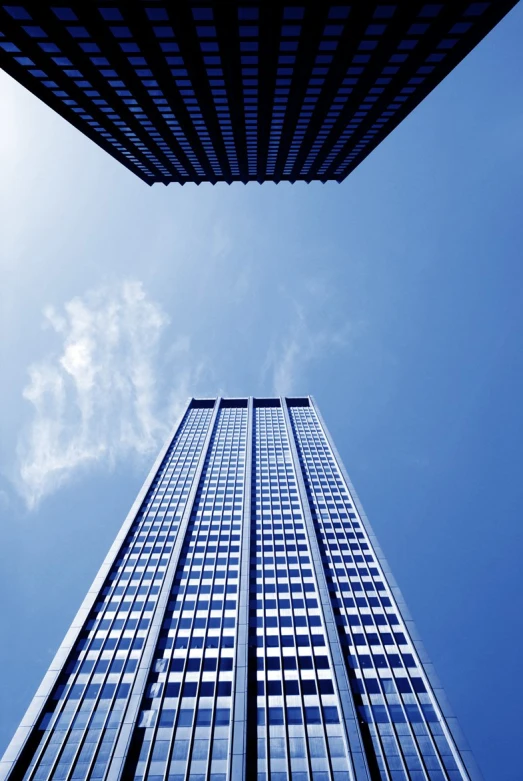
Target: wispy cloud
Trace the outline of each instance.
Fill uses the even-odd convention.
[[[299,385],[311,363],[321,359],[327,353],[346,350],[352,345],[356,332],[360,330],[361,323],[352,322],[340,308],[336,298],[335,290],[322,278],[311,278],[303,281],[298,296],[287,296],[286,290],[281,292],[288,298],[288,310],[289,319],[283,337],[276,340],[271,347],[266,358],[264,370],[272,373],[273,392],[277,395],[287,395],[300,390]]]
[[[229,254],[232,248],[233,244],[230,234],[223,222],[224,221],[217,220],[214,224],[212,231],[212,235],[210,245],[211,255],[216,258],[224,257]]]
[[[29,508],[35,507],[44,496],[56,490],[80,470],[96,464],[112,466],[120,459],[133,455],[144,456],[156,450],[187,397],[195,372],[188,364],[189,338],[183,335],[171,341],[168,354],[160,354],[160,342],[169,320],[159,304],[148,297],[140,282],[128,281],[113,287],[105,286],[70,300],[61,312],[52,307],[44,309],[44,325],[53,331],[60,347],[28,369],[29,381],[22,394],[33,407],[32,421],[21,437],[18,446],[19,465],[18,486]],[[176,372],[177,380],[166,405],[159,405],[158,388],[161,361],[163,368],[167,360]]]

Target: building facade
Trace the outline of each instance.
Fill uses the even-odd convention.
[[[365,515],[312,397],[286,398],[192,399],[156,462],[0,764],[0,779],[12,781],[119,781],[408,781],[476,781],[481,778],[453,717]]]
[[[147,183],[242,181],[342,181],[421,101],[515,5],[516,0],[427,2],[412,0],[395,2],[291,0],[227,0],[110,0],[28,1],[21,4],[0,4],[0,67]]]

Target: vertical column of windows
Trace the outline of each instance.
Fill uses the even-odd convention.
[[[198,175],[203,175],[203,170],[172,108],[168,103],[155,78],[155,72],[150,69],[146,59],[142,56],[133,56],[128,58],[131,65],[135,68],[136,74],[142,81],[143,85],[148,89],[158,111],[175,138],[178,145],[191,165]],[[170,21],[166,8],[153,8],[149,7],[144,9],[149,21],[153,26],[153,31],[158,41],[158,45],[175,81],[176,87],[180,86],[177,80],[187,74],[172,27],[164,23]],[[150,116],[140,113],[137,118],[154,140],[159,140],[162,149],[165,153],[169,150],[168,158],[182,178],[188,178],[188,172],[159,133]]]
[[[123,716],[173,546],[187,493],[192,481],[213,410],[191,408],[186,414],[122,546],[76,644],[52,693],[36,730],[37,745],[24,778],[28,781],[100,779],[104,777]]]
[[[289,410],[316,532],[355,702],[358,708],[362,730],[370,760],[375,755],[380,778],[392,781],[462,781],[468,777],[456,761],[456,752],[449,738],[449,733],[400,614],[352,501],[315,412],[311,406],[290,406]]]
[[[179,781],[187,777],[225,781],[229,771],[231,718],[238,605],[238,583],[247,432],[247,406],[220,408],[184,540],[150,673],[138,723],[133,735],[131,752],[135,754],[134,767],[127,767],[125,778]]]
[[[311,75],[307,87],[285,163],[284,170],[284,175],[291,176],[298,155],[301,151],[305,135],[317,104],[320,98],[333,57],[329,51],[337,45],[328,40],[321,40],[319,46],[319,51],[315,56]],[[313,160],[324,139],[321,130],[314,143],[314,155],[311,148],[309,156],[303,165],[301,173],[309,171],[309,157]],[[346,7],[334,7],[329,9],[328,19],[345,18],[350,10]],[[303,9],[286,9],[292,14],[294,19],[303,19]],[[333,25],[327,24],[324,29],[324,37],[331,34]],[[320,144],[319,137],[323,139]]]
[[[283,11],[283,23],[281,29],[281,38],[279,46],[278,66],[274,96],[269,142],[266,173],[268,177],[274,175],[291,87],[291,83],[301,29],[301,23],[304,13],[304,9],[299,7],[285,7]]]
[[[184,60],[180,53],[178,42],[164,42],[161,46],[166,62],[174,79],[174,83],[180,91],[192,85],[187,79],[188,73]],[[198,176],[203,177],[205,172],[183,130],[177,115],[171,111],[164,114],[164,119],[175,139]],[[154,74],[147,69],[142,70],[142,66],[147,64],[143,58],[130,58],[137,68],[138,75],[143,74],[146,78]],[[164,9],[147,8],[146,11],[150,18],[154,18],[155,14]],[[152,122],[148,117],[142,117],[142,124],[152,128]],[[188,174],[180,163],[180,173],[187,178]]]
[[[338,694],[333,684],[330,656],[326,643],[326,632],[322,617],[293,464],[282,409],[274,406],[255,406],[253,431],[252,520],[249,639],[249,687],[253,694],[249,701],[249,734],[248,757],[256,758],[258,781],[306,781],[310,779],[348,781],[349,773],[342,727]]]
[[[150,102],[172,131],[171,123],[174,119],[174,114],[147,60],[143,55],[137,44],[121,40],[120,45],[137,79],[146,91],[150,98]],[[155,112],[146,113],[136,100],[129,107],[135,118],[151,138],[151,142],[159,148],[182,178],[188,177],[186,169],[156,126],[154,119]],[[172,28],[158,23],[166,20],[165,13],[160,9],[145,9],[148,20],[153,26],[153,33],[158,42],[158,46],[167,59],[172,51],[178,49],[177,43],[172,40],[174,36]],[[99,11],[108,21],[124,20],[118,8],[103,8]],[[140,141],[139,146],[143,154],[147,157],[157,166],[159,162],[150,148]],[[115,82],[114,87],[122,86]],[[124,37],[122,32],[119,37]]]
[[[350,116],[350,118],[345,126],[332,150],[337,156],[350,138],[357,130],[359,126],[364,120],[364,115],[354,111]],[[364,71],[364,65],[353,63],[347,70],[346,74],[339,92],[342,93],[345,89],[347,95],[351,93],[360,79]],[[343,170],[349,161],[346,157],[337,167],[335,173],[338,174]],[[324,166],[321,167],[320,173],[324,173]]]
[[[129,64],[134,68],[137,77],[149,95],[151,103],[175,137],[178,143],[191,165],[195,168],[194,162],[182,144],[186,137],[180,138],[178,121],[157,79],[157,74],[151,70],[146,59],[136,44],[121,43],[122,50],[128,53]],[[166,10],[162,8],[145,8],[144,10],[157,46],[168,63],[179,49],[172,26],[165,23],[169,21]],[[159,131],[154,121],[154,113],[145,114],[142,110],[131,109],[142,126],[169,161],[182,178],[187,178],[189,174],[174,152],[172,147]],[[102,13],[111,15],[120,12],[115,8],[100,9]],[[151,52],[150,60],[155,56]],[[145,53],[149,47],[145,46]]]
[[[304,139],[318,98],[319,88],[325,79],[319,77],[328,71],[324,66],[318,66],[319,57],[317,57],[297,121],[296,126],[284,166],[284,176],[291,176],[297,156],[301,150]]]
[[[248,173],[249,177],[256,177],[258,173],[258,113],[259,91],[258,69],[259,31],[258,23],[259,15],[259,9],[255,7],[240,7],[238,11],[238,16],[242,73],[242,83],[245,123]]]
[[[341,36],[344,30],[345,20],[349,14],[349,7],[335,6],[329,9],[327,19],[319,45],[319,53],[316,58],[316,64],[322,67],[330,67]],[[301,168],[300,175],[308,176],[321,149],[335,124],[347,97],[342,93],[335,98],[324,119],[321,127],[310,149],[306,159]],[[315,96],[316,102],[321,92],[320,84],[325,80],[315,77],[310,79],[307,91],[307,96]]]
[[[203,59],[205,64],[216,113],[232,177],[239,176],[239,169],[232,124],[226,91],[222,62],[216,41],[212,43],[211,53],[208,53],[211,42],[202,42],[202,47],[205,46]],[[206,130],[206,136],[204,140],[209,146],[210,140]],[[194,14],[198,9],[193,9]]]
[[[211,137],[205,125],[201,111],[198,106],[196,97],[190,81],[185,79],[186,88],[182,90],[182,94],[189,97],[184,98],[188,108],[213,172],[215,177],[223,177],[223,172],[214,148]],[[192,12],[196,25],[196,32],[200,42],[200,47],[205,56],[209,53],[219,53],[219,48],[217,39],[216,28],[213,23],[214,19],[214,12],[211,7],[205,8],[193,8]],[[213,100],[217,114],[221,117],[223,107],[228,112],[224,78],[218,79],[212,78],[210,81]]]
[[[215,110],[232,176],[239,176],[239,170],[229,107],[223,69],[223,65],[218,43],[214,27],[200,26],[202,22],[212,22],[214,18],[214,11],[210,8],[193,8],[192,13],[199,30],[200,44]],[[214,153],[210,138],[205,128],[204,145]],[[200,127],[204,121],[200,120]],[[211,30],[208,35],[206,30]]]

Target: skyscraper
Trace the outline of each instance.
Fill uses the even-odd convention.
[[[426,2],[415,0],[391,3],[302,0],[229,0],[133,0],[102,2],[29,0],[21,4],[0,4],[0,66],[145,182],[177,182],[343,180],[477,44],[515,4],[516,0]]]
[[[286,398],[192,399],[153,467],[1,763],[0,779],[32,781],[102,779],[113,781],[224,781],[256,778],[260,781],[459,781],[480,779],[365,515],[312,397]]]

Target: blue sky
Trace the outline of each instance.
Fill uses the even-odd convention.
[[[314,393],[487,781],[521,780],[519,741],[523,690],[521,674],[522,515],[523,245],[520,208],[523,201],[523,7],[516,8],[488,37],[343,184],[147,187],[8,77],[0,72],[0,167],[1,361],[0,542],[0,752],[10,739],[149,468],[175,413],[188,395]]]

